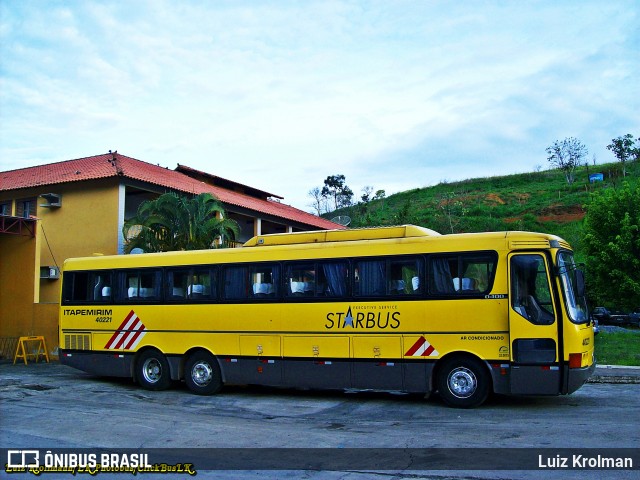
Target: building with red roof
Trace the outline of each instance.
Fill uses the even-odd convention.
[[[343,228],[342,226],[280,202],[284,198],[270,193],[182,165],[173,170],[150,164],[115,152],[106,154],[10,171],[0,172],[0,209],[9,210],[12,192],[23,198],[29,197],[34,190],[63,188],[67,185],[80,183],[87,188],[107,179],[114,180],[125,189],[125,218],[132,216],[140,203],[139,199],[171,191],[197,195],[206,192],[211,193],[221,201],[230,217],[242,221],[241,228],[243,237],[240,242],[258,234],[281,233],[294,231]],[[22,205],[16,204],[19,217],[23,214]],[[252,220],[251,228],[246,227],[247,219]],[[31,208],[36,208],[35,203],[30,203]],[[261,222],[252,221],[259,218]]]
[[[126,219],[133,217],[141,203],[168,192],[196,195],[207,192],[217,197],[224,207],[226,216],[238,223],[241,233],[237,241],[241,243],[256,235],[301,231],[345,228],[340,225],[285,204],[280,196],[183,165],[174,170],[151,164],[114,152],[99,155],[9,171],[0,172],[0,337],[43,334],[57,343],[56,323],[57,307],[60,289],[59,274],[60,267],[66,258],[83,256],[121,254],[124,250],[123,225]]]

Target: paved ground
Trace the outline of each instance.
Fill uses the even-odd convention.
[[[614,449],[632,448],[637,452],[640,445],[640,368],[599,367],[591,382],[572,395],[558,397],[492,398],[483,407],[472,410],[449,409],[435,396],[427,401],[416,396],[361,392],[323,392],[237,387],[226,388],[220,395],[201,397],[190,394],[183,385],[161,392],[148,392],[133,384],[130,380],[97,378],[59,364],[10,365],[0,363],[0,448],[162,448],[170,452],[193,451],[193,447],[220,452],[221,448],[260,448],[260,453],[249,450],[251,455],[264,455],[263,448],[319,448],[349,455],[361,448],[376,448],[376,455],[395,448],[412,449],[452,449],[462,466],[477,451],[491,459],[515,454],[511,447],[524,452],[542,448],[550,449],[552,457],[562,448],[595,449],[606,447]],[[410,469],[390,472],[352,467],[330,472],[313,470],[279,471],[200,471],[197,478],[233,479],[240,478],[306,478],[316,480],[414,479],[418,478],[480,480],[558,478],[577,480],[594,478],[636,479],[632,471],[505,471],[497,470],[424,472]],[[42,474],[42,478],[73,478],[68,475]],[[97,478],[128,478],[122,475],[107,476],[101,473]],[[156,478],[183,478],[164,475]]]

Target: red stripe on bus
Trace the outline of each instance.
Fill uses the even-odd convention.
[[[143,324],[142,326],[133,336],[123,347],[123,349],[130,349],[135,342],[138,337],[145,331],[145,327]]]
[[[126,331],[125,331],[120,332],[122,333],[121,337],[117,343],[113,348],[118,349],[122,346],[126,339],[129,334],[129,332],[127,331],[133,330],[137,330],[141,324],[140,320],[136,317],[131,325],[128,328],[127,326],[123,327]]]
[[[130,312],[119,327],[118,328],[117,330],[123,330],[127,323],[135,314],[135,313],[132,309]]]
[[[110,349],[113,348],[113,341],[114,343],[120,334],[121,336],[123,330],[133,315],[135,315],[134,311],[132,310],[116,330],[105,346],[106,349]]]
[[[135,314],[133,309],[127,316],[109,340],[105,346],[106,349],[110,349],[114,348],[113,344],[120,335],[122,335],[121,340],[123,339],[125,335],[122,331],[130,320]]]
[[[416,343],[405,353],[405,356],[413,356],[418,350],[426,341],[425,337],[420,337]]]

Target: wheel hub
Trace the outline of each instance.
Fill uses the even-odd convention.
[[[199,386],[203,387],[209,384],[213,377],[213,371],[210,365],[204,362],[200,362],[195,364],[192,369],[191,375],[193,382]]]
[[[468,398],[477,390],[477,380],[473,372],[466,368],[460,367],[451,372],[448,378],[447,384],[452,394],[459,398]]]
[[[162,375],[162,368],[160,362],[154,358],[146,360],[143,366],[143,375],[146,381],[150,383],[155,383],[159,381]]]

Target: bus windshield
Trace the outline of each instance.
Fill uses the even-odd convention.
[[[583,276],[582,272],[578,270],[572,254],[567,251],[558,253],[558,270],[561,281],[566,308],[570,319],[573,323],[580,324],[588,322],[588,318]]]

